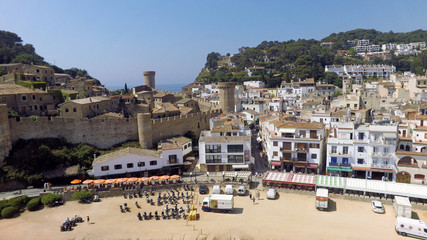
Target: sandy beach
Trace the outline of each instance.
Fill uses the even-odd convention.
[[[266,200],[265,191],[261,191],[261,199],[254,204],[247,196],[235,196],[234,206],[236,210],[231,214],[202,212],[199,204],[206,195],[195,195],[195,206],[200,214],[200,220],[196,221],[174,220],[155,220],[139,221],[136,216],[138,212],[157,210],[161,212],[165,206],[149,206],[144,199],[126,199],[122,197],[106,198],[100,202],[89,204],[82,204],[75,201],[68,201],[65,205],[33,212],[26,211],[16,218],[0,220],[0,239],[4,240],[13,239],[139,239],[407,239],[396,234],[394,230],[395,218],[395,212],[392,205],[385,204],[386,214],[377,214],[372,212],[370,202],[354,201],[331,197],[329,212],[317,211],[314,205],[314,195],[281,192],[276,200]],[[59,227],[61,222],[75,214],[82,216],[85,221],[77,225],[72,232],[60,232]],[[126,202],[131,208],[131,213],[121,213],[118,206]],[[427,220],[427,211],[421,210],[415,210],[422,221]],[[141,209],[136,209],[135,200],[141,205]],[[87,214],[90,216],[90,223],[85,222]]]

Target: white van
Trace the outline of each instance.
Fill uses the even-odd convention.
[[[395,229],[398,234],[405,236],[413,236],[419,238],[427,239],[427,224],[420,220],[407,218],[403,217],[397,217],[396,220],[396,224]]]
[[[234,192],[233,185],[226,185],[225,190],[225,194],[228,195],[234,195]]]
[[[221,194],[221,189],[219,185],[214,185],[212,190],[212,194]]]

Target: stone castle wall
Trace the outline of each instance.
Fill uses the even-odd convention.
[[[9,119],[10,130],[12,143],[16,142],[19,138],[26,139],[53,138],[63,138],[72,143],[86,143],[101,148],[107,148],[119,143],[129,140],[138,140],[137,125],[136,118],[126,119],[82,119],[37,117],[35,121],[31,118],[19,118],[19,122],[16,118]]]
[[[9,152],[12,148],[12,144],[11,139],[9,122],[8,121],[8,117],[7,106],[4,104],[0,104],[0,167],[1,165],[2,167],[4,158],[8,156]]]
[[[30,117],[16,118],[9,119],[3,113],[0,123],[0,132],[1,136],[0,143],[0,153],[5,153],[1,156],[0,163],[8,155],[11,148],[11,144],[20,139],[65,138],[68,142],[75,143],[86,143],[103,149],[111,147],[116,144],[131,140],[138,140],[140,137],[145,139],[149,133],[143,130],[151,128],[143,126],[139,132],[137,118],[123,119],[80,119],[39,117],[34,119]],[[222,110],[214,110],[207,112],[202,112],[185,115],[153,120],[149,121],[143,124],[151,124],[152,143],[158,143],[160,140],[179,135],[183,135],[189,131],[193,131],[198,137],[201,131],[209,129],[209,118],[218,116]]]
[[[200,112],[186,115],[182,116],[177,116],[159,119],[152,120],[152,141],[155,143],[159,142],[160,140],[179,135],[183,135],[189,131],[193,131],[198,137],[201,131],[209,129],[209,121],[211,117],[215,117],[221,114],[221,110],[214,110],[207,112]]]

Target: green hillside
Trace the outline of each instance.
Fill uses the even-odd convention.
[[[221,81],[241,83],[248,80],[260,80],[265,81],[268,87],[276,87],[283,81],[289,81],[292,79],[298,79],[313,78],[317,81],[322,80],[326,82],[335,84],[339,86],[341,83],[334,74],[324,74],[324,65],[339,64],[384,64],[395,65],[398,72],[411,71],[421,75],[427,67],[427,50],[415,57],[409,56],[393,56],[388,60],[383,60],[375,57],[374,61],[368,62],[356,56],[354,51],[345,45],[347,40],[364,39],[369,39],[372,44],[382,44],[392,42],[394,43],[427,42],[427,31],[422,30],[418,30],[406,33],[397,33],[389,32],[385,33],[374,30],[357,29],[348,32],[334,33],[323,39],[321,41],[312,39],[308,40],[304,39],[284,41],[285,42],[271,41],[264,41],[255,47],[243,47],[239,48],[239,53],[232,56],[227,55],[223,57],[220,53],[212,52],[208,54],[205,66],[195,81],[207,83],[217,82]],[[332,42],[335,44],[331,48],[320,46],[320,42]],[[253,72],[250,78],[244,70],[252,67],[257,67]],[[337,50],[348,50],[344,56],[337,54]]]

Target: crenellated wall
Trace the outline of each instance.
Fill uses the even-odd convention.
[[[51,138],[65,138],[72,143],[85,143],[93,145],[99,148],[107,148],[119,143],[129,140],[138,140],[137,125],[136,118],[126,119],[83,119],[38,117],[35,121],[31,118],[13,118],[9,119],[10,130],[12,142],[16,142],[19,138],[26,139]]]
[[[72,143],[87,143],[95,146],[99,148],[108,148],[116,144],[130,140],[137,140],[144,142],[149,142],[149,135],[152,135],[152,143],[158,143],[159,141],[170,137],[183,135],[189,131],[193,131],[198,137],[200,133],[203,130],[209,129],[209,120],[211,117],[215,117],[221,113],[220,109],[207,112],[192,113],[184,116],[176,116],[162,119],[142,121],[142,114],[139,128],[137,118],[130,118],[130,119],[73,119],[74,118],[38,117],[38,118],[25,117],[25,118],[11,118],[11,119],[7,119],[7,109],[5,114],[2,115],[2,121],[0,122],[0,131],[2,138],[0,139],[0,153],[4,152],[6,157],[9,153],[11,147],[11,143],[15,143],[19,139],[63,138]],[[6,120],[3,118],[3,115],[6,116]],[[151,126],[146,126],[146,124],[151,124]],[[144,145],[152,145],[148,143]],[[2,108],[4,113],[5,109]],[[0,164],[2,159],[0,159]]]
[[[215,117],[221,114],[221,110],[218,109],[207,112],[202,112],[194,113],[186,115],[164,118],[152,120],[152,141],[156,143],[163,139],[179,135],[183,135],[189,131],[193,131],[198,137],[201,131],[209,129],[209,120],[211,117]]]

